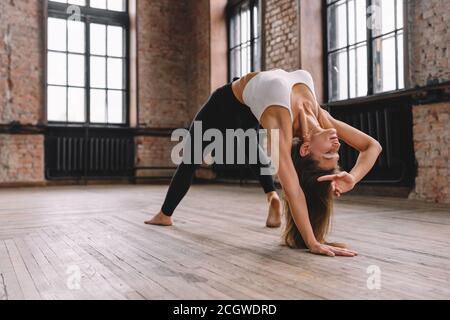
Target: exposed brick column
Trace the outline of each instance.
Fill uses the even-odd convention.
[[[417,160],[418,168],[415,190],[410,194],[410,198],[421,199],[429,201],[450,203],[450,102],[427,105],[425,106],[420,105],[413,108],[413,116],[414,122],[413,126],[415,155]]]
[[[450,1],[434,0],[421,1],[417,0],[408,1],[409,5],[409,37],[410,65],[411,81],[413,86],[417,85],[422,86],[426,85],[430,82],[442,82],[450,80],[450,36],[448,31],[450,27]]]
[[[186,1],[154,0],[156,1],[138,1],[137,5],[138,19],[137,39],[139,47],[138,56],[139,84],[139,125],[145,127],[156,127],[165,128],[182,126],[186,123],[187,97],[187,71],[188,57],[186,47],[188,36],[185,31],[190,29],[187,24],[186,12],[188,7]]]
[[[22,124],[39,124],[43,119],[44,110],[43,97],[45,88],[43,78],[44,62],[43,23],[43,1],[0,1],[0,124],[7,124],[13,122],[18,122]],[[0,185],[20,183],[35,183],[44,181],[43,135],[19,135],[1,134],[0,139]]]
[[[411,194],[410,198],[439,202],[445,202],[450,203],[450,164],[449,160],[450,138],[450,102],[413,106],[413,130],[415,154],[418,166],[415,188]],[[450,81],[450,36],[448,32],[450,25],[450,1],[434,0],[423,1],[413,0],[409,2],[409,49],[410,61],[409,65],[411,86],[424,86],[431,83]]]
[[[299,68],[300,63],[299,59],[300,55],[299,47],[298,10],[298,0],[266,0],[265,9],[265,16],[263,19],[265,31],[265,69],[268,70],[275,68],[281,68],[289,71],[294,70]]]
[[[153,0],[151,1],[138,1],[138,23],[137,34],[139,50],[138,54],[139,118],[138,122],[140,127],[163,128],[185,128],[190,124],[195,114],[206,100],[211,92],[210,65],[210,19],[209,0],[183,1]],[[136,138],[136,166],[173,166],[170,156],[172,147],[177,142],[171,142],[169,136],[161,137],[141,136]]]

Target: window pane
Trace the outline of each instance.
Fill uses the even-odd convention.
[[[239,14],[237,14],[236,19],[236,28],[235,32],[236,38],[235,37],[236,43],[236,45],[241,43],[241,15]]]
[[[347,55],[346,51],[341,51],[329,55],[329,80],[330,96],[331,100],[337,100],[346,99],[348,96],[347,59]]]
[[[80,55],[70,54],[68,58],[68,84],[71,86],[79,86],[81,87],[85,85],[85,68],[84,63],[85,63],[83,55]]]
[[[123,0],[108,0],[108,10],[117,11],[121,11],[121,12],[125,11],[125,1]]]
[[[398,84],[399,88],[397,89],[402,89],[405,87],[404,80],[404,42],[403,33],[399,34],[397,39],[398,53],[397,60],[398,58],[397,64],[398,62]]]
[[[237,43],[236,34],[237,27],[236,29],[236,16],[232,16],[230,22],[230,44],[232,49]]]
[[[90,7],[95,8],[101,9],[105,9],[107,8],[106,1],[107,0],[90,0]]]
[[[123,70],[123,59],[109,58],[108,59],[108,88],[113,89],[123,89],[124,87]]]
[[[236,38],[235,36],[236,44],[236,45],[240,44],[242,42],[241,35],[241,15],[237,13],[236,18],[236,23],[235,27],[236,27],[235,32]]]
[[[90,75],[91,87],[100,88],[105,88],[106,86],[106,58],[100,57],[91,57]]]
[[[74,21],[68,21],[68,49],[70,52],[79,53],[84,53],[85,51],[85,26],[84,22]]]
[[[345,1],[340,1],[333,5],[328,8],[328,42],[329,50],[333,50],[339,48],[341,48],[347,45],[347,24],[346,15],[347,17],[346,9],[346,5]]]
[[[64,53],[48,52],[48,76],[47,74],[49,84],[62,85],[67,85],[66,72],[67,72],[66,67],[66,54]]]
[[[68,3],[71,4],[79,5],[81,6],[85,6],[86,3],[85,0],[69,0]]]
[[[243,11],[241,15],[241,35],[242,43],[243,43],[250,40],[250,16],[250,12],[248,8],[243,9]]]
[[[115,123],[117,124],[124,123],[124,117],[123,112],[124,114],[123,103],[123,92],[121,91],[115,91],[109,90],[108,93],[108,123]]]
[[[349,67],[350,83],[350,98],[358,97],[367,95],[368,90],[367,75],[367,45],[360,45],[349,50],[349,59],[350,63]]]
[[[83,6],[85,6],[86,2],[86,0],[68,0],[70,1],[64,0],[50,0],[50,2],[65,3],[73,4]]]
[[[90,118],[91,122],[100,123],[106,123],[106,90],[99,90],[93,89],[91,90],[90,99]]]
[[[240,61],[239,52],[240,52],[239,48],[238,48],[231,50],[231,59],[232,77],[239,77],[240,75]]]
[[[248,73],[250,68],[249,64],[250,56],[250,48],[248,45],[244,45],[241,52],[241,75]]]
[[[261,69],[261,47],[260,40],[259,38],[255,40],[254,47],[254,69],[253,71],[260,71]]]
[[[242,75],[241,70],[242,70],[241,65],[241,49],[239,46],[235,51],[235,60],[236,76],[240,77]]]
[[[48,50],[66,51],[66,37],[67,33],[66,26],[66,20],[53,18],[48,18]]]
[[[367,45],[362,45],[357,48],[356,55],[357,76],[356,83],[357,90],[357,95],[358,97],[362,96],[366,96],[368,94],[368,90],[367,59]]]
[[[253,8],[253,13],[254,27],[253,25],[254,30],[253,32],[255,37],[259,37],[260,35],[260,24],[259,13],[259,9],[257,5],[256,4]]]
[[[350,92],[350,98],[352,98],[356,97],[356,85],[357,87],[356,80],[356,72],[357,68],[356,61],[356,48],[353,48],[349,50],[349,82],[350,88],[349,86]]]
[[[68,122],[85,122],[85,90],[80,88],[68,88]]]
[[[95,24],[91,24],[90,27],[90,50],[91,54],[98,55],[106,55],[106,27],[105,25]]]
[[[367,29],[366,4],[366,0],[356,0],[356,40],[357,42],[366,41],[367,37]]]
[[[108,26],[108,55],[110,56],[123,57],[124,55],[124,49],[123,28],[121,27],[112,26]]]
[[[374,72],[374,88],[375,92],[380,92],[394,90],[396,89],[396,67],[395,44],[395,36],[390,36],[388,37],[384,37],[374,40],[374,60],[373,64]]]
[[[66,110],[66,87],[59,87],[49,86],[47,93],[47,116],[49,121],[67,121]]]
[[[355,0],[349,0],[348,5],[348,20],[349,38],[348,40],[350,45],[356,43],[356,21]]]
[[[375,36],[385,34],[394,30],[395,30],[395,1],[391,0],[378,0],[374,6],[374,11],[373,13],[375,21],[375,27],[373,30]]]

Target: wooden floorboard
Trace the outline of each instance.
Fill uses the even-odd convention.
[[[265,196],[259,188],[227,185],[194,185],[175,213],[175,225],[168,228],[143,225],[143,221],[158,211],[167,189],[165,185],[113,185],[109,186],[77,186],[0,189],[0,299],[137,299],[450,299],[450,206],[393,198],[345,196],[336,201],[330,240],[348,243],[360,253],[356,258],[326,257],[313,255],[303,250],[293,250],[281,245],[281,230],[264,228],[266,210]],[[380,288],[370,290],[367,285],[369,266],[374,266],[380,270]]]

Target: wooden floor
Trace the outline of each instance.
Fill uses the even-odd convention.
[[[188,193],[175,215],[175,226],[168,228],[146,226],[142,222],[160,208],[167,186],[124,185],[118,186],[59,187],[12,189],[0,189],[0,299],[289,299],[450,299],[450,210],[448,206],[440,206],[399,199],[356,197],[346,197],[336,202],[333,232],[330,239],[347,242],[361,254],[354,258],[332,258],[314,255],[280,246],[280,229],[264,229],[266,209],[264,195],[259,188],[215,185],[196,185]],[[374,289],[370,280],[379,275],[379,289]]]

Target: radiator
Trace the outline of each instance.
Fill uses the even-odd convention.
[[[107,177],[131,177],[133,174],[134,162],[134,140],[132,136],[127,135],[119,136],[121,135],[93,134],[92,136],[82,134],[58,132],[46,135],[45,149],[46,159],[46,171],[47,179],[60,178]]]

